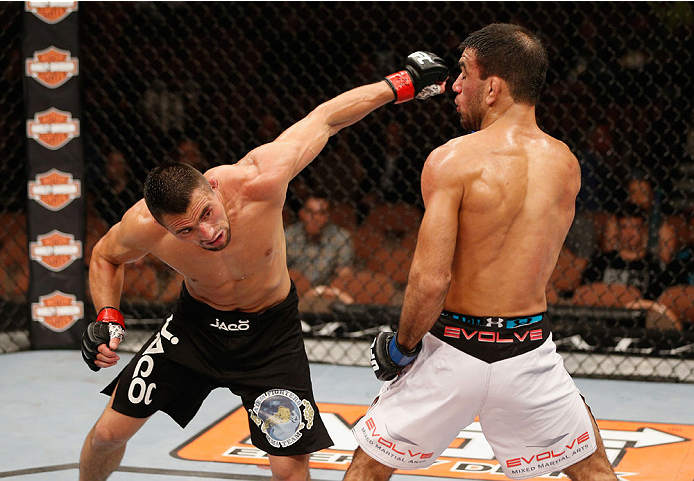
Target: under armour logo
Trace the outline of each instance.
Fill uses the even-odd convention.
[[[487,318],[487,327],[491,327],[495,325],[498,328],[502,328],[503,326],[503,320],[501,319],[493,320],[493,318],[489,317],[491,318]]]

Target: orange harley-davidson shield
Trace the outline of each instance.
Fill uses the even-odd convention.
[[[621,481],[691,481],[694,477],[694,426],[639,422],[598,420],[607,454]],[[268,464],[267,455],[250,443],[247,415],[243,407],[239,407],[181,446],[172,451],[173,456],[189,460],[264,465]],[[478,423],[474,422],[462,430],[457,437],[430,468],[395,472],[401,474],[472,480],[499,480],[506,479],[499,463],[494,457]],[[311,457],[311,467],[317,469],[347,470],[356,444],[351,432],[352,427],[366,412],[369,406],[338,404],[318,403],[322,418],[335,444],[330,448],[314,453]],[[532,480],[560,479],[569,479],[559,471]]]

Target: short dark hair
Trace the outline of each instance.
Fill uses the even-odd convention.
[[[186,212],[190,204],[193,192],[198,188],[211,189],[207,180],[196,168],[181,162],[167,162],[155,168],[147,175],[144,185],[144,198],[149,211],[159,223],[164,224],[162,220],[163,215],[182,214]]]
[[[460,45],[461,52],[468,48],[475,51],[482,80],[492,75],[500,77],[508,84],[511,96],[515,102],[534,105],[538,103],[545,80],[548,67],[548,58],[547,53],[539,38],[527,29],[518,25],[494,23],[470,34]]]

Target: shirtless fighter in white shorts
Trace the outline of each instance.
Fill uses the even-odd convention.
[[[410,273],[398,333],[381,333],[372,344],[372,363],[378,379],[387,380],[371,408],[352,430],[359,445],[345,480],[387,480],[395,469],[413,469],[429,467],[463,428],[478,416],[485,436],[508,478],[522,479],[562,470],[574,480],[613,481],[617,479],[606,457],[597,426],[556,351],[546,317],[545,288],[574,215],[575,199],[580,187],[580,166],[566,145],[538,129],[534,113],[548,66],[547,54],[537,37],[522,27],[496,23],[472,34],[461,44],[460,74],[453,86],[462,127],[476,132],[450,141],[432,152],[423,167],[421,186],[426,208]]]

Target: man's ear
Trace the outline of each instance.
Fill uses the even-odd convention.
[[[218,188],[219,184],[218,179],[217,181],[216,177],[210,177],[209,181],[210,187],[214,190],[216,190]]]
[[[502,92],[505,87],[505,83],[497,76],[490,76],[488,80],[489,82],[485,98],[485,100],[488,106],[492,106]]]

